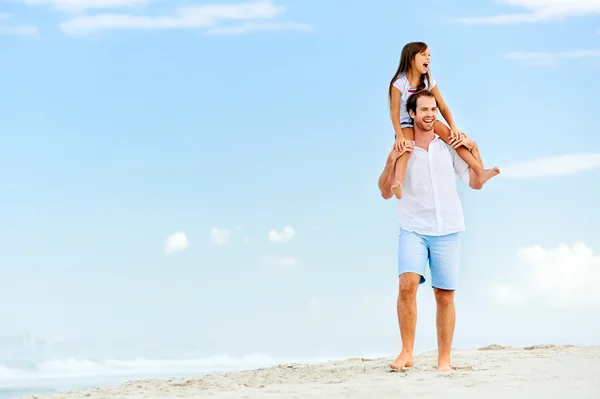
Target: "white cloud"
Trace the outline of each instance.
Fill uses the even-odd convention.
[[[545,21],[558,20],[568,17],[572,17],[596,14],[600,14],[600,0],[495,0],[496,3],[520,8],[522,12],[516,13],[474,17],[458,18],[453,19],[454,22],[469,25],[497,25],[540,22]]]
[[[0,25],[0,35],[15,36],[33,36],[38,34],[38,30],[37,26],[33,25],[24,25],[6,26]]]
[[[179,8],[174,15],[150,16],[123,14],[101,14],[75,17],[62,23],[60,27],[66,34],[85,34],[100,30],[133,29],[141,30],[158,29],[181,29],[202,28],[209,29],[205,32],[212,35],[241,34],[256,31],[306,30],[310,25],[293,23],[257,23],[252,21],[261,20],[265,21],[274,19],[285,11],[284,7],[274,4],[272,0],[258,0],[253,2],[246,2],[234,4],[209,4]],[[223,22],[241,23],[241,26],[221,26]]]
[[[535,66],[551,66],[556,64],[562,60],[588,58],[600,58],[600,50],[587,50],[576,50],[564,52],[511,52],[506,54],[504,58],[515,60],[521,62],[526,65]]]
[[[10,14],[0,13],[0,35],[15,36],[32,36],[38,34],[38,30],[37,26],[33,25],[25,24],[20,24],[16,22]]]
[[[526,299],[523,293],[513,286],[504,283],[500,283],[495,286],[494,294],[498,303],[506,305],[514,305],[523,304]]]
[[[74,11],[78,12],[93,9],[105,9],[128,8],[148,5],[148,0],[23,0],[24,4],[35,6],[50,6],[58,10],[65,11]]]
[[[282,269],[292,269],[298,266],[300,262],[298,258],[290,256],[274,257],[276,256],[269,256],[264,259],[264,263],[268,266],[277,268]]]
[[[532,160],[515,162],[501,168],[502,172],[499,177],[504,178],[519,179],[538,178],[555,177],[573,175],[585,171],[596,169],[600,169],[600,153],[577,153],[540,158]]]
[[[312,26],[308,24],[298,23],[264,23],[260,24],[252,23],[226,27],[220,27],[207,29],[205,33],[209,35],[217,36],[246,34],[247,33],[263,31],[312,31]]]
[[[170,254],[174,252],[182,251],[188,248],[189,242],[187,237],[184,232],[176,232],[167,238],[165,245],[165,254]]]
[[[293,227],[288,225],[286,225],[281,232],[278,232],[274,229],[270,230],[268,234],[268,237],[269,241],[274,242],[286,242],[291,240],[295,235],[295,231]]]
[[[494,288],[495,299],[499,304],[516,306],[527,305],[540,305],[558,309],[587,309],[600,307],[600,256],[594,254],[592,250],[582,243],[571,246],[562,244],[555,248],[547,250],[539,246],[520,249],[517,254],[517,261],[509,283],[497,284]]]
[[[229,240],[233,233],[229,230],[223,229],[218,228],[220,227],[214,227],[211,231],[211,239],[213,243],[219,246],[222,246],[228,243]]]

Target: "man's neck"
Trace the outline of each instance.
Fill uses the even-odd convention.
[[[429,131],[424,131],[420,129],[415,125],[414,128],[415,146],[423,149],[427,150],[429,145],[435,138],[435,134],[433,129]]]

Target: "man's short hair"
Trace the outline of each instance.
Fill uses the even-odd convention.
[[[417,102],[420,97],[431,97],[435,98],[434,94],[430,91],[425,89],[417,92],[411,95],[407,100],[406,109],[407,107],[407,113],[411,111],[416,114],[416,112]]]

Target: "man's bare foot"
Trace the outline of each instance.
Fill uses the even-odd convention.
[[[497,167],[493,167],[495,168],[487,169],[483,169],[479,172],[477,174],[478,181],[476,185],[479,189],[483,187],[484,184],[492,178],[496,176],[500,173],[500,169]]]
[[[390,364],[390,368],[395,371],[401,371],[406,367],[412,367],[413,365],[413,358],[411,354],[401,353],[400,353],[397,358],[396,357],[395,361]]]
[[[453,369],[450,363],[450,359],[438,359],[438,361],[437,370],[440,372],[447,372],[452,370]]]
[[[397,180],[392,187],[392,191],[398,200],[402,198],[402,184],[401,182]]]

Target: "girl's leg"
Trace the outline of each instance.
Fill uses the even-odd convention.
[[[479,180],[479,187],[483,186],[489,179],[499,174],[499,169],[496,167],[489,169],[485,169],[482,163],[480,163],[466,147],[462,146],[456,148],[457,154],[464,160],[475,173]],[[435,132],[444,142],[449,143],[450,139],[450,129],[442,121],[437,120],[434,128]]]
[[[410,155],[410,152],[404,152],[396,161],[395,169],[396,175],[396,181],[392,187],[392,191],[398,200],[402,197],[402,184],[404,176],[406,171],[408,159]],[[406,140],[414,140],[414,131],[412,127],[403,127],[402,132]]]

